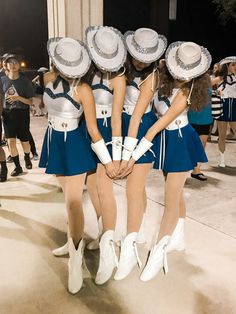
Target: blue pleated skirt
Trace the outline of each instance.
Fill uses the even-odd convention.
[[[49,174],[55,174],[67,176],[71,176],[81,174],[96,169],[97,165],[96,159],[94,154],[88,141],[85,137],[81,127],[79,127],[72,131],[67,132],[66,140],[64,140],[64,132],[56,131],[53,128],[50,132],[48,127],[44,139],[39,163],[39,167],[46,168],[45,172]]]
[[[198,162],[208,162],[203,146],[197,133],[190,124],[189,124],[182,128],[181,129],[181,134],[178,129],[176,130],[164,130],[156,136],[156,144],[154,148],[155,150],[156,159],[154,165],[154,169],[162,170],[167,173],[174,172],[183,172],[191,170],[196,167]]]
[[[225,121],[229,122],[234,121],[235,123],[236,119],[236,98],[226,98],[224,99],[223,100],[223,115],[217,120],[221,121]]]
[[[151,111],[143,115],[141,122],[139,126],[137,137],[139,141],[144,137],[150,127],[157,121],[157,117],[153,111]],[[122,113],[122,136],[124,137],[128,135],[128,130],[130,122],[131,116],[126,113]],[[151,163],[155,161],[155,156],[149,149],[137,162],[136,160],[136,164]],[[157,150],[154,148],[156,145],[156,139],[154,138],[153,142],[152,151]]]

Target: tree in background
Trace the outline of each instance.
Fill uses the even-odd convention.
[[[212,0],[212,1],[216,6],[216,11],[219,15],[219,18],[222,24],[225,25],[231,20],[234,20],[236,23],[236,0]]]

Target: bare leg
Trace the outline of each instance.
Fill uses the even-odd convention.
[[[229,122],[229,124],[232,130],[234,135],[236,135],[236,121],[232,122]]]
[[[180,197],[179,214],[179,218],[185,218],[186,216],[186,210],[185,203],[183,195],[183,190]]]
[[[227,122],[225,121],[217,121],[219,135],[218,146],[221,153],[224,153],[225,149],[225,145],[227,129]]]
[[[128,176],[127,181],[126,188],[128,213],[127,222],[127,234],[134,232],[138,232],[141,224],[144,211],[146,207],[146,196],[145,187],[146,179],[151,167],[151,164],[135,164],[132,173]]]
[[[166,235],[171,235],[173,232],[181,213],[182,216],[185,207],[183,200],[183,189],[187,176],[187,172],[180,172],[178,173],[168,173],[165,184],[165,208],[161,223],[158,237],[158,241]],[[181,208],[182,214],[180,211]]]
[[[109,178],[106,174],[105,168],[102,164],[98,164],[97,171],[98,193],[100,202],[100,206],[102,215],[102,219],[104,232],[108,230],[115,230],[116,219],[117,211],[116,201],[114,196],[113,185],[113,180]]]
[[[13,157],[19,155],[16,144],[16,138],[8,138],[7,141],[8,141],[8,145],[10,153],[11,156]]]
[[[76,249],[82,237],[84,228],[84,217],[82,207],[82,198],[83,190],[86,174],[82,174],[68,177],[65,177],[65,183],[64,187],[65,197],[66,207],[67,205],[68,220],[70,235],[72,238]]]
[[[30,146],[29,141],[23,142],[22,140],[21,143],[24,153],[29,154],[30,152]]]
[[[91,201],[96,212],[97,217],[98,219],[101,215],[100,203],[99,199],[97,181],[97,174],[96,172],[90,173],[88,173],[86,179],[86,184]]]
[[[199,137],[201,141],[204,148],[205,151],[206,145],[208,138],[209,135],[200,135]],[[192,172],[193,174],[197,174],[201,173],[201,163],[198,163],[196,167],[194,168]]]

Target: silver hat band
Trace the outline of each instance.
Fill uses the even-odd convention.
[[[178,48],[175,56],[176,61],[181,68],[185,70],[190,70],[196,67],[197,66],[201,63],[201,56],[200,59],[193,63],[189,64],[186,65],[179,57],[178,53],[179,49]]]
[[[115,57],[117,55],[118,51],[118,45],[117,48],[113,53],[106,53],[101,50],[97,45],[95,40],[95,36],[97,35],[93,36],[92,41],[93,47],[97,54],[102,57],[107,59],[111,59]]]
[[[59,55],[56,51],[56,49],[54,53],[54,58],[62,64],[66,66],[72,67],[80,65],[83,59],[83,55],[81,52],[80,58],[74,61],[70,61],[66,60]]]
[[[158,47],[158,40],[157,43],[155,46],[147,48],[141,47],[135,40],[133,35],[132,41],[131,43],[138,52],[144,54],[148,54],[155,53],[157,51]]]

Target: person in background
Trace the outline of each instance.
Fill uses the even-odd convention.
[[[7,175],[8,171],[6,161],[6,157],[5,152],[0,143],[0,182],[5,182],[7,179]],[[2,82],[0,78],[0,117],[1,117],[3,109],[4,95],[3,91]],[[2,128],[1,126],[0,133],[0,138],[2,138]],[[2,124],[1,120],[0,123]]]
[[[29,132],[30,116],[30,107],[32,103],[32,98],[34,95],[32,84],[26,76],[20,73],[20,64],[16,55],[8,55],[5,59],[7,70],[7,75],[1,78],[5,96],[3,108],[3,120],[5,135],[12,158],[16,168],[12,171],[11,176],[17,176],[23,173],[23,170],[20,164],[19,155],[16,144],[17,137],[21,142],[24,154],[25,165],[27,169],[32,169],[32,164],[30,158]]]
[[[205,150],[208,138],[209,138],[210,131],[213,121],[212,113],[211,108],[211,102],[210,102],[201,110],[199,111],[193,110],[190,108],[188,112],[188,116],[189,122],[199,135],[200,139]],[[201,172],[201,165],[199,162],[198,165],[195,167],[191,173],[191,177],[198,180],[202,181],[206,181],[207,177]],[[205,81],[206,79],[206,84],[204,84],[208,90],[210,95],[211,93],[211,81],[209,75],[206,73],[204,76]],[[208,82],[208,87],[207,84],[207,80]]]
[[[219,154],[219,167],[226,167],[225,158],[225,147],[227,130],[228,124],[232,130],[235,135],[236,133],[236,56],[227,57],[220,61],[221,71],[221,75],[212,80],[212,84],[214,85],[216,84],[223,100],[223,114],[217,121],[219,136],[218,142]]]

